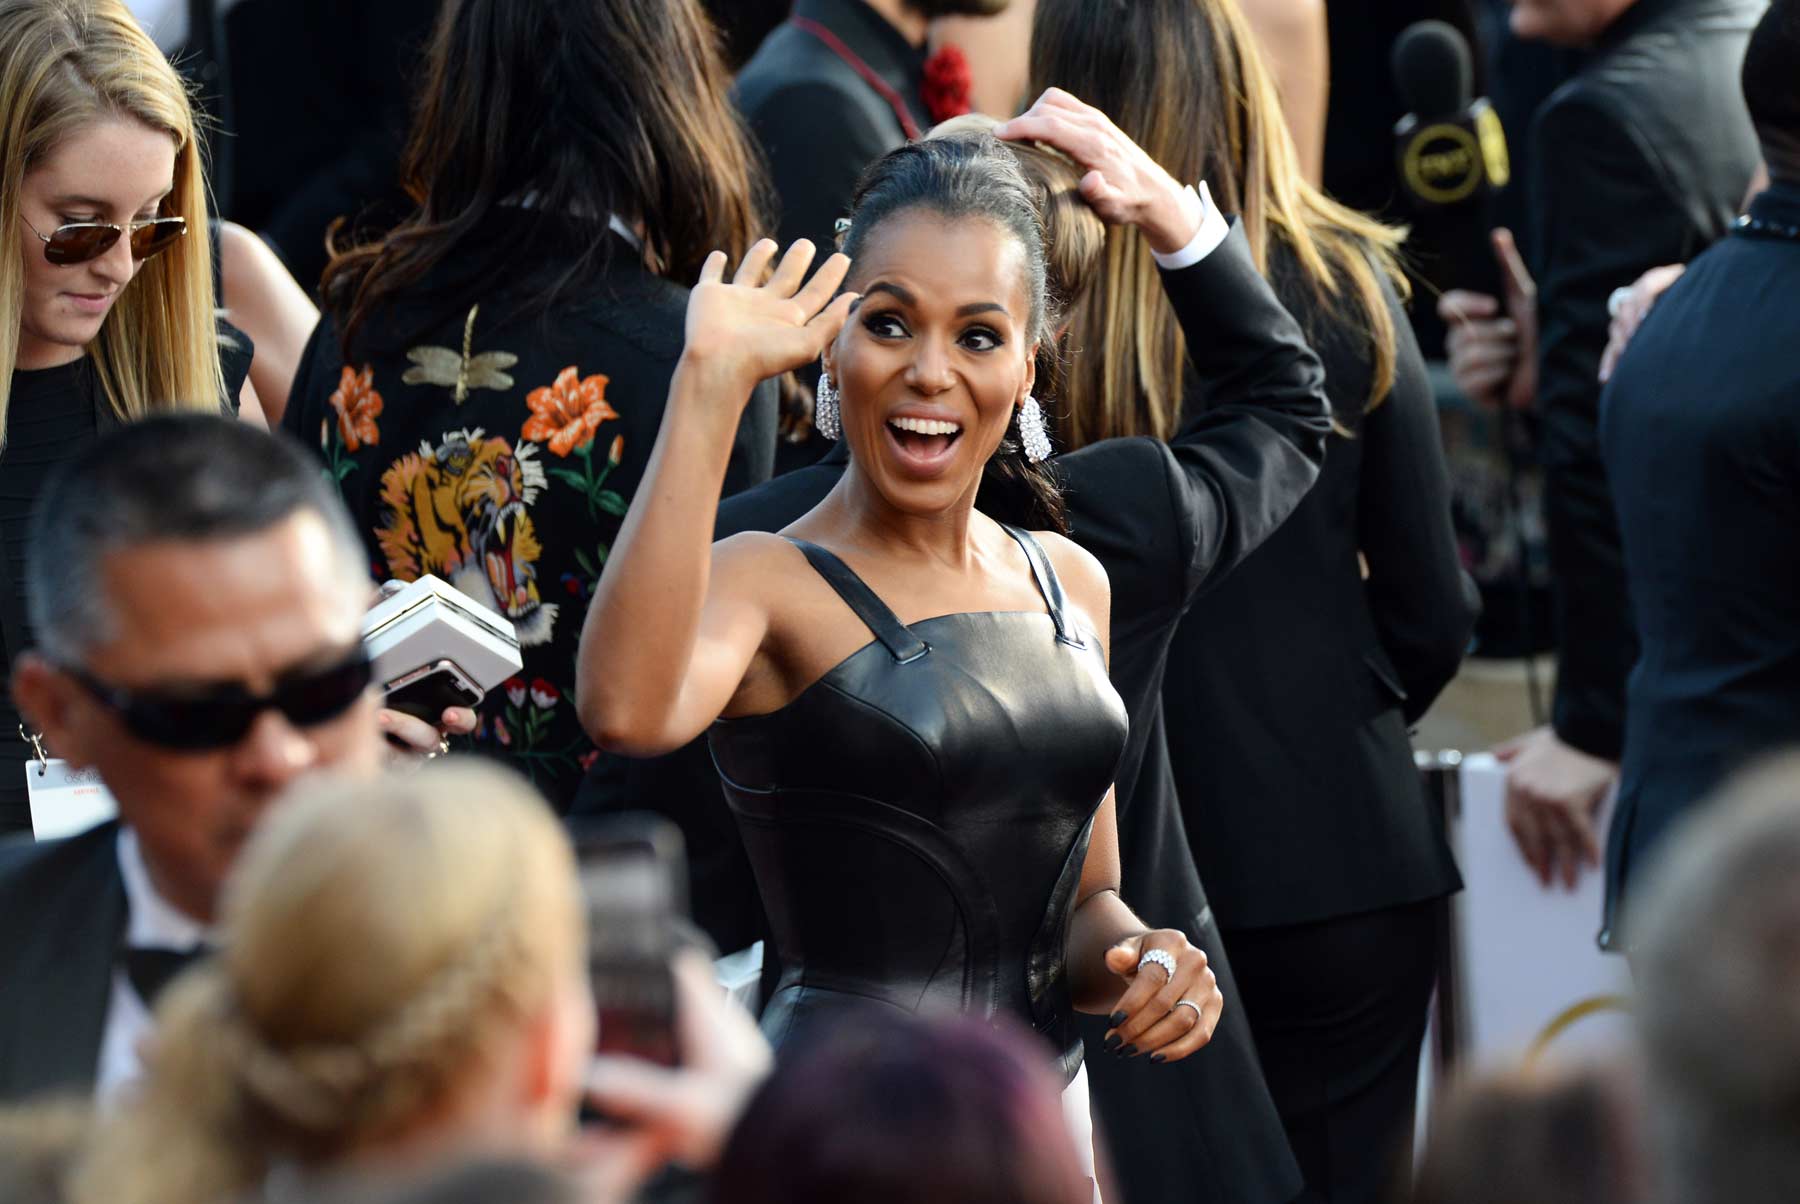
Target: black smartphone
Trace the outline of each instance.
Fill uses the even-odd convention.
[[[451,660],[441,659],[408,672],[386,684],[382,703],[384,707],[411,715],[435,726],[446,709],[452,707],[474,708],[484,698],[484,691]]]
[[[589,926],[589,975],[598,1013],[597,1052],[630,1056],[671,1067],[680,1064],[672,958],[678,945],[678,917],[685,915],[687,882],[684,844],[678,827],[663,818],[645,813],[625,813],[584,821],[574,837]]]

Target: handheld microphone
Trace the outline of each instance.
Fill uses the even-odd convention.
[[[1425,278],[1440,288],[1468,288],[1499,295],[1499,272],[1488,236],[1485,204],[1489,195],[1509,182],[1510,166],[1504,132],[1497,114],[1487,99],[1472,99],[1473,68],[1469,45],[1460,31],[1440,20],[1423,20],[1406,28],[1393,46],[1392,67],[1398,91],[1411,111],[1394,127],[1398,181],[1414,215],[1418,244],[1438,251],[1423,264]]]

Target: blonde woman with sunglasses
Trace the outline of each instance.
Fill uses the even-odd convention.
[[[233,409],[250,361],[249,341],[218,322],[207,234],[207,199],[193,110],[179,76],[119,0],[0,0],[0,223],[17,251],[0,257],[0,416],[0,644],[7,668],[28,644],[20,575],[29,511],[46,475],[108,427],[163,411]],[[29,754],[10,700],[0,690],[0,834],[29,825],[22,765]]]

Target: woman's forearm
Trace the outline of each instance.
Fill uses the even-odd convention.
[[[666,741],[692,667],[709,585],[712,537],[717,507],[742,407],[727,395],[740,388],[739,381],[683,357],[672,378],[667,408],[643,479],[633,499],[587,613],[578,654],[577,703],[584,727],[600,746],[628,753],[642,751]]]
[[[1094,1014],[1105,1014],[1111,1011],[1124,987],[1122,980],[1105,965],[1106,952],[1121,941],[1145,932],[1148,928],[1130,909],[1115,890],[1107,889],[1089,896],[1074,910],[1067,946],[1067,969],[1072,1003],[1076,1010]]]

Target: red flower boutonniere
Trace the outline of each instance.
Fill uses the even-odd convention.
[[[922,94],[931,122],[935,124],[971,112],[970,95],[973,81],[972,72],[965,54],[955,44],[946,44],[928,58],[924,66]]]

